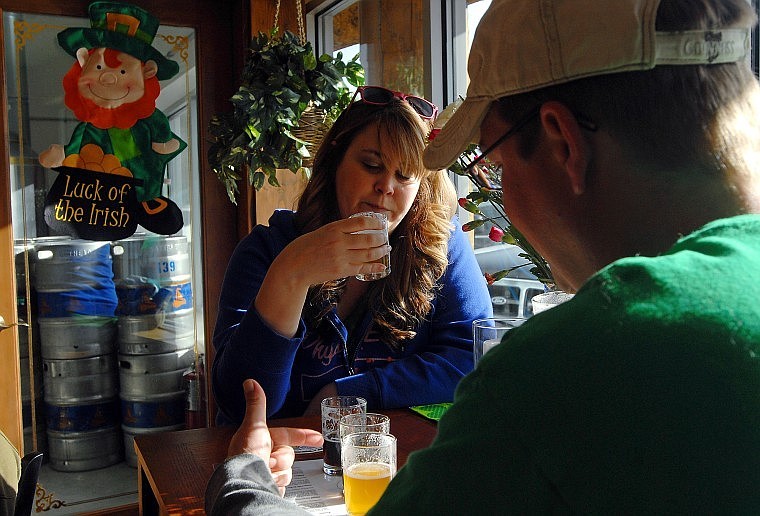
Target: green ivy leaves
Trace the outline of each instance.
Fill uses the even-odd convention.
[[[349,86],[364,85],[364,69],[358,61],[358,55],[345,63],[341,52],[334,58],[327,54],[316,57],[309,42],[302,43],[296,35],[286,30],[279,38],[275,28],[269,34],[260,33],[251,39],[238,91],[230,99],[233,109],[232,113],[217,114],[211,119],[208,130],[212,142],[207,155],[210,166],[225,187],[230,200],[236,204],[237,183],[245,174],[252,186],[259,190],[266,182],[274,186],[279,186],[276,175],[277,169],[288,169],[295,173],[302,169],[303,158],[309,156],[306,142],[293,134],[309,105],[326,112],[325,124],[330,125],[348,104],[352,96]]]

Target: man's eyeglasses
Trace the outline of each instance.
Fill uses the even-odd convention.
[[[364,103],[374,105],[388,105],[394,98],[398,98],[408,103],[420,117],[426,120],[433,120],[437,116],[438,110],[437,106],[425,99],[417,96],[411,95],[377,86],[360,86],[355,92],[352,103],[358,94]]]
[[[479,186],[488,187],[491,185],[480,183],[485,181],[480,173],[475,169],[487,156],[491,152],[509,138],[521,130],[540,113],[541,105],[537,105],[529,111],[501,136],[468,164],[464,168],[464,172],[475,179]],[[587,118],[580,115],[576,115],[577,121],[580,127],[590,131],[597,131],[597,126]]]

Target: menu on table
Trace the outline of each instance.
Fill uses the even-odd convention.
[[[342,475],[328,476],[322,470],[322,459],[296,461],[293,466],[293,478],[291,484],[286,488],[285,497],[311,513],[316,515],[335,516],[342,516],[347,514],[343,493],[343,480]]]

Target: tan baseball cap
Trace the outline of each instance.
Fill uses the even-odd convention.
[[[442,169],[453,163],[467,146],[478,138],[480,125],[492,102],[499,98],[591,76],[630,71],[650,69],[658,65],[718,64],[746,59],[750,51],[750,27],[736,27],[706,31],[655,32],[655,21],[659,0],[493,0],[477,27],[468,61],[469,85],[466,98],[427,147],[424,154],[425,165],[431,169]]]

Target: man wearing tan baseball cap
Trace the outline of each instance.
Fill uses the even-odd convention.
[[[573,299],[533,317],[509,333],[458,386],[454,403],[441,420],[432,446],[411,455],[370,514],[760,514],[760,265],[760,87],[749,66],[750,32],[756,20],[747,0],[493,0],[476,31],[468,64],[470,83],[466,98],[424,153],[427,166],[440,169],[452,163],[470,142],[477,142],[488,160],[502,167],[503,204],[511,221],[547,260],[562,289],[576,292]],[[218,469],[209,485],[207,510],[219,513],[277,506],[276,489],[261,487],[269,473],[261,459],[237,454]]]

